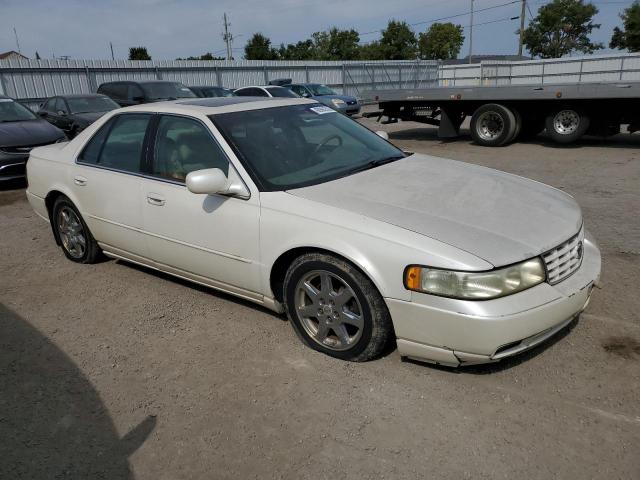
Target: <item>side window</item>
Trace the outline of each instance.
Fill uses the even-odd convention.
[[[86,145],[77,160],[82,163],[93,164],[97,164],[104,141],[109,131],[115,120],[116,119],[111,119],[96,132]]]
[[[180,181],[184,181],[188,173],[197,170],[212,168],[219,168],[228,176],[229,163],[225,154],[206,128],[199,122],[186,118],[174,116],[162,116],[158,124],[152,169],[152,174],[159,177]]]
[[[55,108],[56,100],[57,99],[53,98],[47,101],[43,109],[49,112],[55,112],[56,110]]]
[[[304,96],[307,92],[305,88],[301,86],[297,85],[295,85],[290,88],[295,92],[295,93],[301,96]]]
[[[125,84],[114,84],[111,86],[112,96],[115,98],[123,100],[127,98],[127,85]]]
[[[145,135],[151,115],[143,114],[126,114],[117,116],[95,134],[83,151],[79,159],[83,162],[114,169],[136,173],[140,172],[140,167]]]
[[[126,98],[129,100],[133,101],[136,97],[144,97],[144,93],[142,89],[138,85],[134,84],[129,84],[128,86],[127,84],[128,90],[128,94]]]
[[[55,107],[55,111],[56,113],[62,111],[66,113],[68,113],[67,110],[67,108],[63,99],[61,98],[57,98],[56,101]]]

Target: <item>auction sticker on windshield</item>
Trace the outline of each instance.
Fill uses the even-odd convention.
[[[319,106],[315,107],[312,107],[309,109],[317,114],[336,113],[335,110],[331,109],[330,107],[324,106]]]

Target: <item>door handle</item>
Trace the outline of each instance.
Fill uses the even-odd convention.
[[[78,185],[79,186],[84,186],[87,184],[87,180],[85,177],[79,176],[75,176],[74,179],[74,184]]]
[[[163,206],[165,203],[165,199],[161,195],[153,193],[149,193],[147,196],[147,202],[152,205],[157,206]]]

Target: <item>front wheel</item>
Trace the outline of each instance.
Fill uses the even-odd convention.
[[[78,263],[95,263],[99,258],[101,250],[88,228],[74,204],[66,196],[61,196],[56,199],[53,208],[52,215],[52,219],[54,230],[64,253],[67,258]]]
[[[298,257],[288,269],[284,283],[284,297],[287,314],[296,333],[307,346],[331,356],[349,361],[367,361],[380,355],[393,333],[391,318],[383,298],[370,280],[351,264],[341,259],[321,253],[310,253]]]

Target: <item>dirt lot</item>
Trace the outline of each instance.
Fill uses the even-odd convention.
[[[454,370],[401,361],[396,351],[366,365],[341,362],[303,348],[285,319],[237,299],[114,261],[84,267],[67,261],[54,243],[48,226],[32,213],[20,187],[0,193],[0,478],[102,478],[106,479],[277,478],[313,479],[420,478],[640,478],[640,137],[624,135],[605,141],[592,139],[570,148],[556,148],[540,141],[493,150],[474,146],[467,136],[448,144],[438,140],[434,128],[408,124],[388,127],[392,141],[406,149],[486,165],[554,185],[574,195],[583,207],[586,224],[601,244],[603,255],[603,289],[595,291],[591,306],[574,327],[543,347],[500,365]]]

